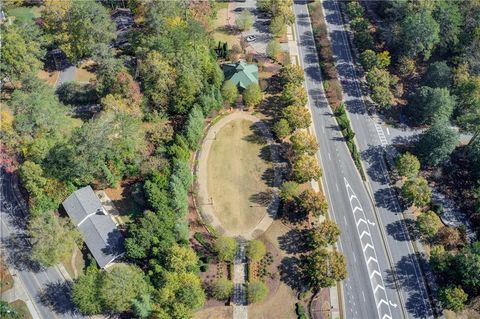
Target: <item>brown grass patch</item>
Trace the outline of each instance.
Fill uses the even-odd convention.
[[[14,283],[13,278],[10,273],[5,263],[0,258],[0,283],[1,281],[0,289],[0,293],[2,293],[12,288]]]
[[[194,318],[195,319],[219,319],[232,318],[233,316],[233,307],[231,306],[216,306],[218,307],[214,307],[203,309],[195,313]]]
[[[229,121],[216,135],[216,139],[213,143],[209,154],[207,167],[208,173],[207,185],[209,194],[213,199],[213,203],[216,214],[223,226],[234,233],[242,233],[254,227],[263,217],[266,212],[266,207],[256,199],[270,190],[263,176],[271,166],[262,156],[262,149],[269,146],[262,142],[258,142],[255,134],[251,127],[253,123],[244,119]]]
[[[87,60],[78,67],[76,68],[75,73],[75,80],[81,83],[88,83],[92,80],[96,80],[96,74],[92,72],[94,67],[95,63],[94,61],[89,59],[90,60]]]
[[[17,310],[20,315],[20,318],[25,319],[32,319],[32,317],[25,302],[21,300],[15,300],[14,302],[10,303],[11,306]]]
[[[83,258],[83,255],[81,251],[77,246],[74,247],[75,255],[72,251],[72,254],[70,255],[64,260],[62,262],[70,276],[74,279],[78,278],[78,277],[83,271],[85,266],[85,262]]]
[[[52,86],[55,86],[58,80],[60,72],[58,71],[48,72],[44,70],[40,70],[37,75],[40,79],[45,80],[47,83],[48,84]]]

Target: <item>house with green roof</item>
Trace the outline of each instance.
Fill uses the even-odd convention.
[[[249,85],[254,83],[258,85],[258,66],[255,64],[247,63],[244,61],[239,61],[234,63],[227,63],[222,66],[225,76],[225,80],[231,80],[240,90],[246,89]]]

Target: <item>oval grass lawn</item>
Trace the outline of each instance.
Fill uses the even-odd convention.
[[[258,141],[252,128],[253,122],[243,119],[237,119],[228,123],[218,131],[208,155],[207,172],[207,184],[209,196],[212,198],[214,211],[224,228],[234,234],[240,235],[254,228],[266,213],[266,207],[251,200],[270,190],[265,179],[266,171],[271,167],[270,163],[261,158],[262,148],[269,148],[266,143]]]

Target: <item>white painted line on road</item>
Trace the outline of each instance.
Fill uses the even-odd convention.
[[[328,155],[328,156],[331,161],[331,156],[329,152]]]
[[[381,289],[385,291],[385,288],[379,284],[378,283],[374,290],[374,294],[375,293],[379,290],[377,289]],[[382,302],[388,305],[386,301],[383,299],[381,299],[377,305],[377,308],[379,304],[382,304]]]
[[[368,224],[372,225],[373,226],[377,225],[375,223],[370,221],[371,220],[367,220]]]
[[[366,300],[365,295],[363,290],[362,289],[362,294],[364,302],[366,302]]]
[[[387,133],[387,135],[391,135],[390,134],[388,126],[386,129]]]
[[[375,301],[378,305],[377,309],[379,317],[386,317],[391,319],[391,310],[390,306],[385,300],[389,300],[386,291],[380,269],[380,265],[378,261],[376,251],[374,245],[372,236],[370,232],[368,220],[362,208],[359,200],[356,196],[352,188],[346,179],[344,177],[345,186],[347,191],[347,195],[350,200],[350,204],[357,227],[357,231],[363,251],[364,258],[370,278],[371,288],[373,292]],[[356,211],[360,211],[362,215],[355,214]],[[355,203],[352,202],[353,199],[356,199]],[[385,307],[380,307],[384,304],[385,302]],[[378,277],[374,278],[376,274]],[[383,291],[381,294],[379,290]],[[360,224],[364,224],[361,227]]]
[[[364,235],[369,235],[367,236],[371,237],[371,234],[369,232],[365,231],[363,231],[360,236],[360,239],[362,239]],[[368,262],[367,263],[368,265]]]
[[[357,221],[356,226],[358,227],[361,222],[362,224],[362,222],[366,224],[367,222],[362,218],[361,218]]]
[[[371,261],[375,261],[373,262],[378,263],[377,259],[372,256],[367,260],[367,266]],[[373,291],[376,292],[376,289]]]
[[[337,183],[335,184],[337,191],[339,191],[339,188]]]
[[[369,243],[367,243],[363,249],[363,253],[364,252],[369,248],[373,249],[374,251],[374,247]]]
[[[363,209],[361,207],[357,206],[353,209],[353,211],[354,215],[356,211],[359,210],[361,212],[363,212]]]
[[[345,225],[348,225],[346,218],[345,214],[344,216],[343,214]]]

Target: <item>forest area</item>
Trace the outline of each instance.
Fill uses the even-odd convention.
[[[78,188],[90,184],[96,188],[115,187],[125,179],[134,184],[134,197],[147,211],[126,226],[126,263],[108,272],[98,269],[93,258],[82,276],[73,284],[72,299],[82,313],[90,315],[112,312],[133,311],[137,317],[188,318],[204,304],[205,296],[198,274],[198,257],[188,244],[187,191],[193,179],[189,163],[191,152],[195,150],[203,133],[205,117],[223,106],[220,90],[224,75],[218,66],[207,27],[215,15],[215,4],[211,2],[129,1],[122,4],[115,1],[63,1],[47,0],[43,4],[40,17],[35,19],[18,19],[2,24],[1,71],[2,82],[1,129],[2,150],[13,159],[28,197],[29,211],[28,233],[32,239],[32,259],[44,267],[56,264],[72,251],[73,246],[81,243],[80,234],[67,219],[58,213],[58,207],[65,197]],[[47,61],[47,52],[61,48],[70,63],[76,64],[88,58],[93,60],[96,79],[84,84],[67,82],[55,89],[36,76]],[[126,5],[134,14],[135,26],[128,34],[129,45],[121,49],[112,46],[116,29],[109,12],[118,5]],[[6,13],[23,5],[23,1],[6,1]],[[84,105],[99,105],[100,111],[78,112]]]

